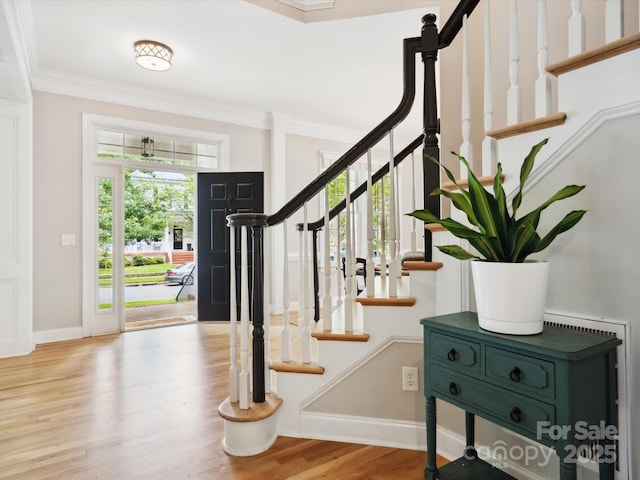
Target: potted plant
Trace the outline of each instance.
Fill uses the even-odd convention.
[[[536,155],[549,139],[545,139],[533,147],[523,162],[520,173],[519,188],[511,202],[510,212],[502,183],[502,168],[499,162],[493,182],[493,194],[486,190],[480,183],[464,157],[452,152],[466,168],[468,176],[468,191],[462,188],[455,180],[450,170],[433,158],[430,159],[441,166],[458,191],[449,191],[437,188],[430,195],[441,195],[451,200],[453,206],[466,214],[470,227],[450,218],[441,219],[427,210],[417,210],[409,214],[427,223],[439,224],[455,236],[468,241],[477,253],[473,253],[457,245],[437,246],[440,251],[461,260],[472,260],[472,273],[480,327],[493,332],[515,334],[533,334],[542,332],[549,266],[547,262],[527,260],[527,257],[548,247],[557,236],[575,226],[585,214],[585,210],[572,211],[542,237],[537,230],[542,211],[555,202],[576,195],[586,186],[569,185],[561,189],[538,207],[519,217],[517,215],[523,196],[523,188],[532,170]]]

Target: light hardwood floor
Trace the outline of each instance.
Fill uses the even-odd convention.
[[[405,480],[422,479],[426,456],[423,452],[340,443],[280,437],[272,449],[261,455],[244,458],[229,457],[221,450],[223,424],[216,407],[227,397],[229,342],[227,325],[201,323],[152,329],[39,346],[31,355],[0,360],[0,479],[60,479],[69,480],[110,479],[210,479],[223,480],[392,479]]]

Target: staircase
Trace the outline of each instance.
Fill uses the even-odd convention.
[[[389,233],[389,276],[383,260],[380,276],[367,278],[367,290],[355,297],[352,271],[347,267],[345,286],[340,283],[341,274],[331,271],[327,242],[318,248],[317,237],[330,222],[385,175],[371,172],[366,184],[346,193],[346,200],[332,209],[326,208],[322,221],[308,222],[307,205],[334,178],[363,156],[384,137],[393,137],[393,127],[406,116],[406,104],[413,100],[412,65],[414,56],[420,53],[425,64],[425,93],[424,134],[418,138],[424,154],[439,158],[434,62],[441,50],[452,42],[460,29],[465,33],[467,18],[479,2],[463,0],[438,34],[433,18],[425,18],[422,36],[405,40],[405,93],[398,109],[274,215],[236,214],[228,217],[232,230],[243,231],[243,242],[253,242],[253,265],[264,265],[262,230],[283,223],[287,259],[287,219],[304,210],[302,223],[298,224],[301,265],[298,325],[290,320],[289,299],[284,298],[283,328],[273,332],[265,320],[261,268],[254,268],[253,305],[249,314],[248,287],[240,302],[240,324],[232,312],[232,393],[220,410],[225,420],[225,450],[236,455],[251,455],[267,449],[276,435],[336,440],[417,449],[425,449],[423,394],[401,390],[400,366],[422,367],[421,317],[472,309],[468,265],[445,256],[432,246],[460,242],[447,232],[432,228],[424,230],[425,261],[407,262],[401,272],[396,230]],[[605,309],[602,301],[590,308],[583,292],[572,292],[568,285],[577,284],[587,290],[594,287],[583,269],[595,252],[580,249],[597,245],[598,221],[610,218],[609,210],[618,208],[598,186],[602,168],[589,152],[604,144],[622,162],[619,150],[632,149],[633,136],[615,133],[631,130],[640,122],[640,32],[613,39],[594,49],[582,52],[579,2],[571,2],[573,9],[569,22],[571,55],[564,61],[548,66],[545,26],[539,26],[537,65],[544,67],[536,82],[536,118],[497,129],[492,126],[492,93],[484,88],[484,138],[482,142],[482,175],[492,176],[498,158],[503,166],[505,191],[512,192],[518,182],[520,161],[531,146],[547,136],[551,140],[540,155],[528,189],[534,204],[557,185],[582,182],[588,185],[591,217],[579,237],[570,237],[550,251],[551,260],[563,265],[552,282],[549,312],[565,311],[587,318],[630,317],[638,306]],[[632,478],[633,465],[632,444],[639,441],[626,414],[622,418],[617,478]],[[463,46],[462,144],[459,151],[468,158],[473,158],[469,125],[472,92],[463,92],[468,79],[467,46]],[[438,434],[443,457],[457,457],[463,445],[461,430],[444,412],[444,426]],[[546,478],[544,469],[513,463],[511,473],[523,478]],[[427,193],[440,184],[439,172],[424,161],[423,190]],[[510,92],[518,92],[517,53],[510,49]],[[507,94],[508,118],[520,118],[521,111],[515,94]],[[354,230],[347,219],[347,266],[355,259],[350,236]],[[392,139],[390,166],[402,162],[417,146],[394,156]],[[632,283],[635,269],[622,265],[616,274]],[[514,441],[507,433],[487,428],[483,434]],[[280,359],[270,356],[271,341],[282,343]],[[440,211],[433,197],[424,194],[425,207]],[[253,326],[253,355],[249,354],[249,317]],[[633,235],[625,229],[623,245],[632,248]],[[282,272],[287,296],[289,276],[287,264]],[[629,363],[638,364],[639,354],[624,349],[622,355],[637,356]],[[632,167],[628,160],[613,167],[624,171]],[[485,84],[492,74],[491,62],[485,65]],[[556,94],[551,91],[549,74],[556,76]],[[347,294],[333,299],[330,293],[345,289]],[[557,94],[556,112],[550,111],[551,99]],[[626,193],[638,199],[629,180]],[[367,272],[373,272],[369,245]],[[485,9],[485,26],[489,28],[490,11]],[[470,21],[482,21],[482,12],[477,12]],[[519,22],[511,16],[512,29]],[[546,1],[538,4],[546,13]],[[607,1],[607,14],[614,10]],[[249,369],[254,387],[249,387]],[[608,18],[606,25],[617,23]]]

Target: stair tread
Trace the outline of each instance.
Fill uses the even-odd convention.
[[[364,333],[344,332],[322,331],[311,333],[312,337],[320,340],[343,341],[348,341],[365,342],[369,340],[369,335]]]
[[[403,266],[406,270],[413,271],[436,271],[442,268],[443,264],[442,262],[424,261],[405,261]]]
[[[500,139],[518,135],[551,127],[564,124],[566,117],[566,113],[562,112],[560,112],[543,117],[541,117],[516,124],[485,132],[488,137],[492,137],[496,139]]]
[[[270,364],[269,368],[277,372],[299,373],[314,374],[324,374],[324,367],[321,366],[314,362],[308,363],[303,363],[299,361],[292,360],[288,362],[274,362]]]
[[[364,306],[411,306],[415,304],[415,298],[409,295],[410,291],[409,289],[410,281],[408,277],[403,277],[390,281],[397,281],[398,286],[397,291],[397,296],[393,297],[389,296],[389,284],[390,280],[386,277],[376,277],[375,296],[367,296],[367,291],[362,292],[356,299],[356,302]]]
[[[640,48],[640,31],[620,39],[613,41],[587,52],[584,52],[548,66],[547,71],[552,75],[557,76],[612,57],[635,49]]]
[[[271,416],[279,409],[283,402],[283,400],[274,394],[267,394],[265,398],[265,402],[256,404],[251,402],[247,410],[240,409],[239,402],[232,403],[228,397],[218,408],[219,415],[226,420],[234,422],[254,422],[262,420]]]

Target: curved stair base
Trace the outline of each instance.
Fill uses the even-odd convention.
[[[237,403],[231,403],[228,398],[219,406],[218,412],[224,421],[224,436],[221,448],[228,454],[234,456],[250,456],[257,455],[266,451],[270,448],[277,438],[277,412],[282,403],[281,399],[272,394],[268,394],[264,403],[258,404],[252,403],[249,409],[241,410]]]

